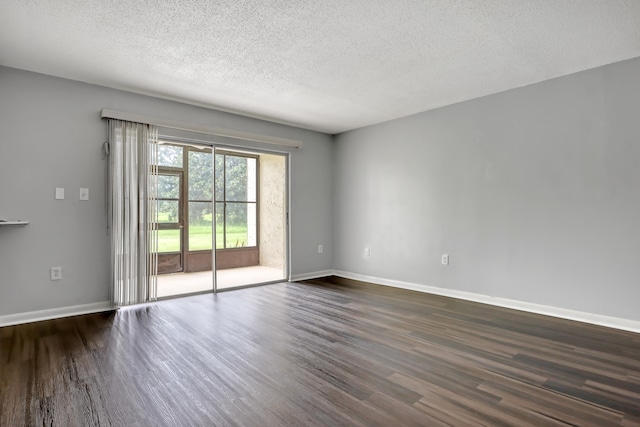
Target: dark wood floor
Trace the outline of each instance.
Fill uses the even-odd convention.
[[[280,284],[209,295],[201,295],[100,314],[0,328],[0,426],[41,425],[74,426],[107,425],[229,425],[252,426],[293,425],[423,425],[488,426],[553,425],[640,426],[640,335],[457,300],[339,279],[321,279],[304,283]]]

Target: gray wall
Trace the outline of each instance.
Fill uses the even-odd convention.
[[[636,320],[640,320],[640,104],[640,59],[634,59],[338,135],[334,153],[334,268],[345,271]],[[442,253],[451,254],[448,268],[439,264]],[[363,256],[365,246],[371,246],[371,257]]]
[[[305,147],[291,151],[292,274],[334,269],[637,320],[640,316],[636,301],[640,300],[640,190],[640,59],[635,59],[342,134],[333,143],[327,135],[173,102],[37,74],[0,67],[0,217],[29,219],[29,227],[0,227],[0,315],[104,301],[108,294],[108,243],[104,205],[104,166],[99,149],[106,136],[106,123],[98,118],[100,109],[109,108],[302,140]],[[49,282],[49,266],[63,265],[63,281]],[[78,202],[78,188],[90,187],[90,202]],[[66,201],[54,201],[54,187],[66,187]],[[451,266],[440,266],[440,254],[450,253]],[[364,257],[364,246],[371,246],[371,257]],[[248,143],[250,147],[270,149],[268,145]],[[317,244],[324,244],[324,254],[316,254]],[[209,140],[216,138],[179,134]]]
[[[24,219],[31,221],[27,227],[0,227],[0,315],[106,301],[108,297],[109,253],[106,231],[104,163],[100,155],[101,144],[107,139],[107,124],[98,117],[101,108],[107,108],[282,137],[303,140],[304,148],[291,150],[291,167],[292,273],[302,274],[331,268],[332,192],[331,164],[333,144],[330,136],[240,116],[4,67],[0,67],[0,217]],[[50,266],[63,266],[63,281],[49,281]],[[78,202],[79,187],[90,188],[90,202]],[[66,188],[66,200],[54,200],[54,187]],[[245,145],[262,148],[274,148],[266,144],[252,143]],[[324,254],[316,254],[317,243],[326,247]]]

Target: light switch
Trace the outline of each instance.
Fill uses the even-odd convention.
[[[441,259],[441,264],[444,265],[449,265],[449,255],[447,254],[442,254]]]
[[[80,200],[84,201],[88,201],[89,199],[89,189],[87,188],[80,188],[79,196]]]
[[[64,188],[56,188],[55,193],[55,199],[58,200],[63,200],[64,198]]]

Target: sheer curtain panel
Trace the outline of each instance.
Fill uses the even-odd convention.
[[[109,154],[108,199],[108,212],[111,243],[111,296],[112,304],[116,307],[156,300],[157,250],[157,233],[154,229],[157,223],[157,163],[158,131],[156,126],[110,119],[108,149]]]

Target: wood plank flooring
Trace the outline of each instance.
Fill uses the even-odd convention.
[[[0,328],[0,426],[42,425],[67,426],[180,426],[185,425],[274,426],[278,425],[375,426],[640,426],[640,335],[448,298],[328,277],[301,283],[286,283],[166,301],[106,313]]]

